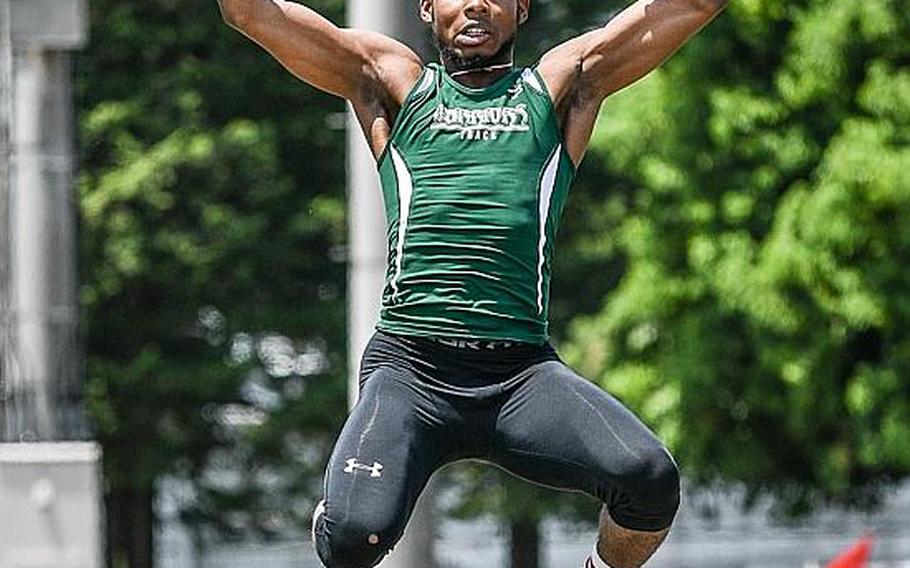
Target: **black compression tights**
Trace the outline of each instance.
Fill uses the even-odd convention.
[[[418,496],[433,472],[447,463],[468,457],[489,461],[527,480],[553,487],[586,492],[605,503],[613,519],[623,528],[656,532],[670,526],[679,504],[679,475],[671,456],[649,429],[613,397],[565,367],[549,344],[538,346],[525,345],[493,351],[476,351],[443,345],[426,339],[396,336],[378,332],[369,343],[361,365],[361,397],[345,425],[328,464],[325,480],[325,497],[314,517],[313,530],[318,555],[327,568],[370,568],[379,562],[399,539]]]

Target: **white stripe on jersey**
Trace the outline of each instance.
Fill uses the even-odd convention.
[[[539,186],[539,235],[538,258],[538,313],[542,314],[544,310],[544,278],[545,256],[547,237],[546,229],[551,205],[552,196],[556,181],[562,146],[558,145],[546,166]]]
[[[394,146],[389,146],[390,152],[395,168],[399,200],[399,218],[396,248],[396,269],[391,283],[394,295],[398,295],[398,281],[401,275],[403,262],[403,250],[410,212],[413,189],[413,181],[409,170],[401,155]]]

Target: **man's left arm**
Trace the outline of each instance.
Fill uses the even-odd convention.
[[[599,104],[604,98],[638,80],[658,66],[715,17],[727,5],[727,0],[638,0],[614,18],[604,27],[584,34],[555,47],[541,59],[539,70],[546,80],[555,103],[558,108],[565,98],[571,95]]]

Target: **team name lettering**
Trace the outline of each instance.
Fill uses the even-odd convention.
[[[510,132],[526,132],[530,130],[530,117],[525,104],[520,104],[513,107],[504,106],[479,109],[451,108],[441,104],[435,110],[430,129],[458,133],[461,139],[470,140],[496,140],[501,133]]]

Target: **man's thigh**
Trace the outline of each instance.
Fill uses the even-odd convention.
[[[628,528],[643,530],[659,530],[668,525],[678,506],[679,479],[675,464],[663,445],[649,428],[613,396],[578,375],[558,360],[535,365],[501,408],[496,425],[493,461],[513,473],[531,481],[556,488],[586,492],[604,502],[619,523]]]
[[[416,388],[413,378],[407,372],[391,367],[380,367],[367,378],[359,401],[346,422],[338,439],[326,470],[323,502],[314,519],[314,538],[320,555],[327,566],[371,565],[385,554],[400,537],[417,498],[434,470],[439,464],[441,448],[435,439],[434,430],[424,418],[432,413],[433,402],[429,395]]]

